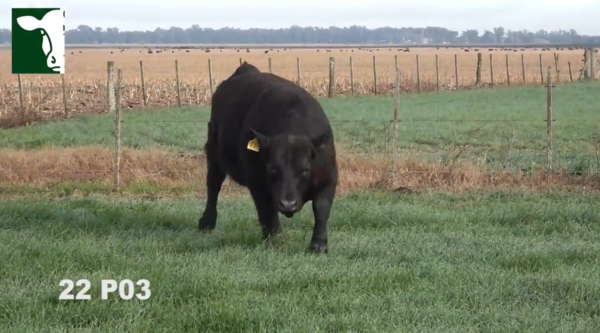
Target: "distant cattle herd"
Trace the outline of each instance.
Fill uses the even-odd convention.
[[[155,48],[153,49],[146,46],[145,51],[141,50],[138,50],[139,53],[145,52],[149,54],[159,54],[165,52],[175,53],[176,51],[189,53],[192,51],[198,51],[208,53],[215,51],[223,52],[226,47],[199,48],[193,47],[167,47]],[[572,51],[582,49],[585,47],[558,47],[536,48],[508,48],[502,47],[500,48],[487,48],[487,51],[523,52],[528,50],[539,51],[550,51],[554,50],[559,51],[563,51],[567,50]],[[266,54],[270,52],[285,52],[295,50],[291,48],[275,49],[271,48],[261,51]],[[382,50],[386,50],[385,48],[366,48],[358,47],[357,50],[371,52],[378,52]],[[484,49],[467,47],[459,47],[464,52],[479,52]],[[405,48],[396,48],[396,51],[401,52],[411,52],[410,46]],[[237,53],[244,51],[248,53],[252,52],[250,48],[240,49],[242,48],[234,48]],[[354,52],[356,49],[342,48],[338,52]],[[315,48],[316,53],[324,50],[326,52],[333,52],[333,49],[323,49]],[[122,53],[132,48],[132,47],[121,47],[118,52]],[[444,49],[450,49],[452,46],[445,46]],[[394,48],[387,48],[388,51],[394,51]],[[79,49],[78,53],[83,53],[83,51]],[[436,49],[442,49],[439,45]],[[110,51],[111,55],[116,51]],[[133,47],[134,50],[140,48]],[[71,52],[72,56],[76,52]]]

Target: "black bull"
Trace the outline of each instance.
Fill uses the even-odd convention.
[[[223,183],[227,175],[237,183],[248,188],[254,201],[264,239],[279,233],[282,229],[278,213],[282,213],[289,218],[301,210],[306,202],[311,201],[315,222],[309,250],[316,252],[327,252],[327,224],[335,195],[338,179],[335,145],[330,123],[318,101],[305,90],[292,82],[273,74],[260,72],[256,67],[245,62],[229,78],[220,84],[213,95],[210,121],[208,125],[208,136],[205,148],[207,167],[207,200],[205,209],[199,221],[199,229],[206,232],[216,227],[218,197]]]

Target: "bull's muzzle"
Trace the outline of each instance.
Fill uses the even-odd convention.
[[[290,218],[296,213],[298,208],[297,201],[295,200],[281,200],[280,202],[279,200],[278,208],[279,212],[286,216],[286,217]]]

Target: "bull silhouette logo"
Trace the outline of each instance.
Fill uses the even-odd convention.
[[[60,8],[12,8],[12,74],[65,74],[65,10]]]

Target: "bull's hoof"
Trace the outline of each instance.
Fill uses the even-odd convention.
[[[207,225],[200,222],[198,228],[200,232],[209,232],[216,228],[215,227],[214,225]]]
[[[264,229],[262,230],[262,234],[263,240],[268,240],[272,239],[278,235],[282,233],[282,231],[283,231],[281,227],[277,228],[269,229]]]
[[[327,244],[326,244],[319,242],[313,242],[315,243],[311,243],[308,250],[312,253],[322,254],[326,254],[328,253],[328,249]]]
[[[214,229],[216,225],[216,216],[204,215],[199,219],[198,228],[199,226],[199,231],[204,232],[208,232]]]

